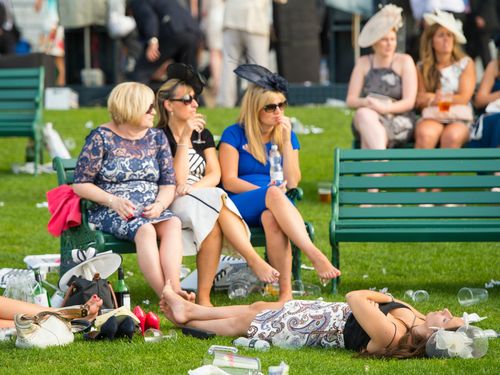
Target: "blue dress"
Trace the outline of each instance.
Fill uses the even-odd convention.
[[[87,137],[77,162],[74,178],[74,183],[92,183],[109,193],[146,206],[155,201],[160,185],[175,185],[175,177],[172,158],[168,142],[163,131],[158,129],[148,129],[144,137],[137,140],[130,140],[121,137],[108,128],[101,126],[92,131]],[[139,216],[129,221],[122,219],[113,209],[100,205],[95,205],[89,212],[89,222],[95,225],[97,229],[110,233],[119,238],[133,241],[138,229],[145,223],[155,223],[173,218],[174,214],[169,210],[164,210],[158,218],[150,219]]]
[[[477,148],[495,148],[500,147],[500,113],[484,113],[476,122],[473,128],[472,133],[477,132],[477,127],[482,126],[480,139],[473,139],[468,143],[468,147]],[[500,79],[497,77],[491,90],[491,92],[495,92],[500,90]]]
[[[239,154],[238,171],[238,177],[260,187],[260,188],[236,194],[228,191],[228,194],[249,226],[261,226],[261,213],[266,210],[265,201],[266,193],[270,183],[270,165],[268,160],[265,165],[258,161],[247,150],[247,140],[244,129],[240,124],[233,124],[224,130],[220,142],[226,143],[236,148]],[[291,140],[293,149],[301,149],[296,135],[292,131]],[[269,141],[265,146],[266,150],[267,155],[272,145]]]

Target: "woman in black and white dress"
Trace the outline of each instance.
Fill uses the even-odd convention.
[[[175,63],[168,66],[167,80],[157,92],[156,101],[159,116],[158,127],[164,130],[169,141],[174,160],[177,188],[177,197],[169,208],[181,219],[183,227],[183,235],[184,255],[197,255],[198,283],[197,304],[210,305],[210,291],[219,261],[222,248],[234,249],[245,258],[249,266],[262,282],[276,282],[280,274],[262,259],[255,251],[250,242],[250,232],[236,207],[223,190],[216,187],[219,183],[221,174],[212,133],[205,128],[206,123],[203,115],[197,113],[198,104],[196,98],[202,91],[205,83],[204,78],[192,68],[184,64]]]

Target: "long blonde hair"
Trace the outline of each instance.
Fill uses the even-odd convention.
[[[425,28],[420,40],[420,60],[419,67],[421,70],[426,91],[433,92],[440,88],[440,79],[441,77],[439,69],[437,67],[437,60],[432,44],[434,35],[441,26],[440,24],[436,23]],[[456,42],[456,38],[454,35],[454,45],[451,59],[454,63],[466,55],[462,50],[459,43]]]
[[[248,141],[248,152],[257,160],[263,164],[267,163],[267,157],[263,143],[262,133],[260,128],[259,111],[269,102],[271,97],[277,94],[282,96],[285,101],[285,97],[280,91],[271,91],[251,83],[242,100],[240,113],[238,121],[244,128],[246,137]],[[283,142],[282,137],[282,132],[280,127],[274,127],[271,133],[270,141],[274,144],[277,144],[280,151],[282,151]]]

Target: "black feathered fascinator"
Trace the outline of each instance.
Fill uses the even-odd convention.
[[[259,86],[269,90],[281,92],[286,95],[288,91],[288,83],[286,79],[276,73],[273,73],[266,68],[259,65],[253,64],[242,64],[235,69],[234,72],[236,75],[249,81]]]
[[[177,79],[186,84],[192,87],[196,95],[200,94],[207,83],[205,77],[191,66],[183,63],[173,63],[167,66],[167,80],[173,79]]]

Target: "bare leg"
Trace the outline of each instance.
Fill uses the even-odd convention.
[[[172,286],[173,289],[184,297],[194,301],[195,296],[182,291],[180,285],[180,271],[183,253],[182,240],[182,228],[180,219],[174,217],[166,221],[163,221],[154,225],[157,234],[160,241],[159,258],[164,280],[165,281],[158,291],[156,288],[155,291],[159,297],[161,297],[161,293],[166,280],[171,280]]]
[[[262,223],[266,239],[266,246],[270,263],[280,272],[279,283],[280,289],[279,300],[282,301],[292,300],[291,272],[292,266],[291,246],[287,236],[283,232],[272,214],[269,210],[265,210],[261,216]]]
[[[447,125],[444,129],[441,136],[440,145],[441,148],[460,148],[468,141],[469,137],[469,131],[467,127],[462,123],[453,123]]]
[[[379,119],[379,114],[374,110],[367,108],[359,108],[356,112],[354,119],[354,124],[360,135],[361,141],[361,147],[364,149],[386,149],[388,142],[387,132]]]
[[[340,275],[340,271],[333,266],[328,259],[312,242],[309,237],[305,228],[304,222],[299,212],[278,187],[272,186],[267,190],[266,199],[266,206],[271,212],[282,230],[290,240],[294,242],[305,254],[311,261],[316,271],[321,279],[333,279]]]
[[[268,283],[275,282],[281,273],[264,261],[255,250],[247,236],[245,228],[240,218],[236,216],[233,212],[223,205],[222,209],[219,216],[219,223],[225,236],[231,244],[245,259],[249,266],[261,281]]]
[[[136,246],[138,263],[140,269],[148,283],[158,296],[160,296],[165,282],[164,276],[160,260],[159,250],[157,244],[157,236],[155,228],[152,224],[145,224],[140,227],[134,239]],[[178,281],[174,284],[178,289]]]
[[[57,70],[57,77],[56,84],[59,86],[65,86],[65,77],[66,73],[65,68],[65,57],[63,56],[56,56],[54,60]]]
[[[199,304],[206,306],[212,306],[210,299],[210,294],[220,258],[222,243],[222,235],[220,227],[217,222],[212,231],[205,239],[201,245],[198,253],[196,259],[198,274],[197,286],[198,286],[196,302]]]
[[[162,293],[162,298],[160,304],[161,308],[172,321],[177,325],[187,325],[212,331],[219,335],[236,336],[245,334],[251,322],[259,312],[268,309],[278,309],[282,307],[283,303],[279,302],[258,302],[250,305],[215,307],[208,307],[194,304],[183,299],[173,291],[168,281]]]
[[[17,314],[26,314],[32,316],[44,311],[51,311],[56,312],[59,308],[46,307],[22,301],[12,299],[0,296],[0,328],[5,328],[14,327],[14,316]],[[102,299],[91,297],[87,303],[88,307],[88,316],[81,318],[91,321],[95,319],[102,304]]]

